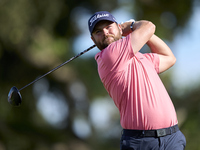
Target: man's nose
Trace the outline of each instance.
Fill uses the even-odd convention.
[[[108,33],[108,31],[105,27],[103,30],[104,35],[107,35]]]

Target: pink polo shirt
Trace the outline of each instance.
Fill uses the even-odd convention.
[[[129,34],[128,36],[115,42],[111,44],[106,48],[100,52],[96,54],[95,58],[97,62],[98,66],[98,70],[100,78],[105,88],[113,100],[118,109],[119,109],[121,126],[125,129],[148,130],[164,128],[172,126],[178,123],[175,110],[172,102],[163,84],[158,75],[159,71],[159,58],[157,54],[153,53],[149,53],[143,54],[138,52],[134,55],[130,40],[131,36]]]

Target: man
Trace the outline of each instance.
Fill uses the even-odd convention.
[[[143,150],[147,150],[151,149],[156,150],[181,150],[185,148],[186,142],[184,135],[181,132],[178,127],[178,123],[176,113],[172,102],[163,84],[158,75],[160,73],[165,71],[174,65],[176,59],[169,47],[158,37],[154,34],[155,30],[155,24],[145,20],[137,21],[132,20],[118,25],[116,20],[109,12],[101,11],[102,12],[97,12],[89,19],[88,24],[92,39],[101,52],[97,53],[95,57],[98,65],[98,72],[101,80],[105,88],[113,100],[120,113],[120,122],[123,129],[123,133],[121,138],[120,149],[123,150],[133,150],[138,149]],[[143,54],[139,52],[140,50],[146,43],[151,50],[152,53]],[[122,36],[126,36],[123,39]]]

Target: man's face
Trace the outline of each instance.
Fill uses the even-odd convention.
[[[91,37],[94,42],[99,49],[102,50],[106,48],[107,46],[113,42],[114,42],[122,38],[122,33],[121,26],[113,22],[109,21],[101,21],[96,24],[94,29],[92,33],[92,37]]]

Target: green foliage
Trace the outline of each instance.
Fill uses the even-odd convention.
[[[0,3],[0,96],[0,149],[5,150],[59,150],[66,149],[83,150],[102,149],[106,150],[119,149],[120,130],[117,130],[119,136],[115,137],[106,137],[103,140],[96,132],[89,118],[90,113],[89,110],[91,103],[95,98],[108,96],[98,76],[96,63],[94,58],[89,57],[86,59],[78,59],[63,67],[46,77],[49,86],[46,91],[52,91],[56,89],[62,94],[69,107],[69,113],[60,124],[63,124],[62,128],[55,127],[49,123],[39,111],[37,106],[39,99],[32,86],[28,87],[21,92],[23,98],[22,106],[16,108],[11,106],[7,101],[7,94],[12,86],[16,85],[19,89],[36,78],[41,75],[70,58],[74,55],[73,43],[75,38],[79,36],[80,32],[72,20],[74,20],[73,12],[80,8],[86,9],[90,13],[101,10],[111,11],[124,6],[128,5],[132,14],[135,14],[137,20],[142,19],[150,20],[157,25],[157,34],[163,38],[170,40],[173,39],[175,31],[180,28],[184,28],[192,12],[192,1],[188,0],[179,1],[167,0],[160,1],[156,0],[138,0],[134,1],[130,0],[123,1],[109,0],[95,0],[76,0],[72,1],[66,0],[1,0]],[[200,133],[198,126],[200,122],[199,118],[199,91],[192,91],[184,98],[177,96],[171,84],[170,72],[162,76],[162,78],[172,96],[177,108],[184,108],[187,113],[187,119],[183,122],[182,129],[188,141],[188,149],[199,149],[198,143],[200,138],[198,133]],[[73,126],[76,114],[81,114],[86,118],[91,130],[90,136],[82,138],[75,133]],[[84,83],[82,88],[86,91],[81,101],[77,100],[70,90],[74,82]],[[175,18],[174,23],[164,26],[160,19],[163,14],[166,15],[171,15]],[[40,92],[44,91],[42,83],[40,86],[41,90]],[[115,120],[119,125],[119,120]],[[87,49],[80,46],[81,49]],[[87,24],[87,19],[84,23]]]

